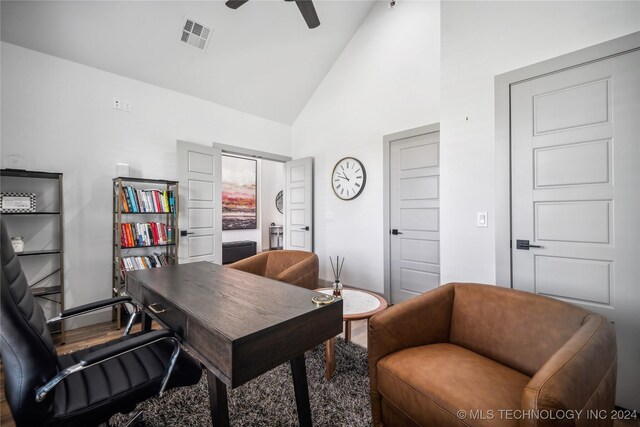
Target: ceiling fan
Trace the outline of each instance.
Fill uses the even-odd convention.
[[[288,1],[295,1],[295,2],[307,24],[310,29],[317,28],[320,24],[320,22],[314,6],[312,0],[285,0]],[[249,0],[227,0],[225,4],[228,7],[232,9],[236,9],[244,4]]]

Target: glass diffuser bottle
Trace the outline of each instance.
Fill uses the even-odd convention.
[[[340,298],[342,298],[343,285],[340,282],[340,277],[342,269],[344,262],[344,256],[341,263],[339,258],[341,257],[337,256],[335,265],[335,267],[331,256],[330,259],[331,264],[334,275],[333,292],[333,296]]]

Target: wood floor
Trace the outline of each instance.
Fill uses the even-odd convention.
[[[59,354],[71,352],[118,338],[123,332],[123,330],[117,330],[114,323],[107,322],[66,332],[66,344],[57,346],[57,350]],[[0,364],[0,427],[15,427],[9,408],[4,395],[4,369]],[[363,321],[353,321],[351,326],[352,340],[355,343],[365,347],[367,343],[367,323],[364,319]],[[131,332],[135,332],[140,330],[140,326],[136,325]],[[159,327],[156,323],[154,329]]]

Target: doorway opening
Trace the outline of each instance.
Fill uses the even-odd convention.
[[[206,261],[223,264],[223,242],[236,241],[238,232],[253,234],[253,253],[272,247],[298,250],[313,251],[313,161],[311,157],[293,160],[287,156],[215,143],[208,146],[178,140],[178,165],[180,220],[179,263]],[[243,205],[236,213],[236,224],[249,223],[245,230],[229,227],[225,230],[233,233],[223,237],[222,156],[251,164],[249,173],[253,178],[249,186],[253,186],[253,199],[247,203],[254,206],[253,213]],[[282,225],[282,236],[276,236],[275,246],[271,243],[270,224]],[[282,212],[274,213],[280,204]],[[261,169],[258,175],[258,163]]]
[[[222,243],[242,241],[255,242],[256,252],[271,250],[282,249],[284,214],[282,203],[282,196],[284,188],[284,162],[235,154],[222,153]]]

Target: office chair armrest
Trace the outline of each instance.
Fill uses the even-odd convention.
[[[83,358],[79,363],[84,364],[89,366],[100,363],[106,360],[120,355],[144,346],[153,342],[163,339],[176,337],[174,331],[170,329],[159,329],[146,333],[142,334],[130,339],[118,342],[117,344],[106,346],[97,351],[85,354]]]
[[[46,398],[47,394],[68,376],[75,373],[99,364],[124,354],[155,343],[164,340],[171,340],[175,346],[171,356],[160,387],[159,396],[161,397],[164,391],[180,351],[180,343],[171,329],[160,329],[140,335],[140,336],[108,346],[94,352],[86,354],[84,358],[78,363],[71,366],[61,371],[53,378],[44,385],[36,390],[36,401],[41,402]]]
[[[68,309],[63,311],[57,316],[48,320],[47,324],[58,322],[69,318],[77,316],[111,306],[126,303],[131,303],[133,299],[129,296],[119,296],[116,297],[94,302]]]

